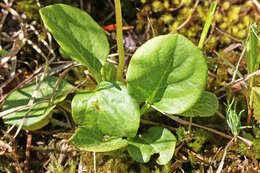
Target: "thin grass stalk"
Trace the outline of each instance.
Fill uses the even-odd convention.
[[[210,10],[206,20],[206,22],[203,29],[199,43],[198,48],[201,49],[203,48],[204,40],[205,42],[208,32],[208,31],[212,22],[212,21],[215,11],[217,4],[217,2],[213,2],[210,7]]]

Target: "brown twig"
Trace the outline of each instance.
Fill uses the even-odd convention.
[[[173,115],[170,115],[158,109],[153,105],[150,105],[151,107],[164,115],[175,121],[184,125],[190,125],[200,128],[204,129],[211,132],[219,135],[224,137],[228,139],[232,139],[233,137],[228,135],[224,133],[208,127],[193,123],[191,123],[188,121],[183,120]],[[253,145],[252,141],[245,139],[241,137],[238,137],[238,139],[239,139],[245,143],[246,145],[251,146]]]
[[[54,102],[54,101],[56,90],[60,83],[64,77],[70,70],[76,66],[77,65],[74,65],[68,68],[59,75],[59,77],[54,86],[53,89],[52,95],[50,99],[50,104],[53,104]]]
[[[189,17],[179,26],[178,27],[176,30],[177,32],[179,30],[187,24],[188,24],[192,17],[194,12],[198,5],[200,0],[196,0],[195,4],[194,5],[191,13]]]
[[[204,158],[204,157],[197,153],[187,148],[183,147],[182,146],[181,150],[189,154],[190,155],[191,155],[197,158],[203,162],[207,164],[209,164],[209,161]]]
[[[246,51],[248,41],[249,37],[249,35],[246,40],[246,42],[243,50],[237,63],[236,68],[232,77],[232,81],[230,82],[234,82],[236,75],[237,74],[240,63]]]
[[[27,130],[27,138],[26,145],[25,158],[25,162],[24,160],[25,167],[24,168],[27,173],[29,171],[29,167],[30,153],[31,146],[32,140],[32,134],[30,134]]]
[[[144,124],[156,126],[160,126],[166,128],[167,128],[173,131],[176,131],[176,128],[163,124],[151,121],[147,120],[141,119],[141,123]]]
[[[227,33],[223,31],[217,27],[215,27],[218,32],[224,35],[237,42],[243,43],[242,42],[243,40],[236,38]]]
[[[8,144],[1,140],[0,141],[0,149],[1,147],[2,151],[0,151],[0,156],[3,156],[6,152],[10,152],[9,153],[13,151],[12,147]]]
[[[6,0],[5,8],[7,8],[3,11],[3,15],[2,18],[0,22],[0,34],[2,32],[3,26],[7,17],[8,13],[9,15],[9,10],[13,4],[14,0],[10,0],[10,1],[8,4]],[[1,39],[0,41],[0,51],[1,49]]]

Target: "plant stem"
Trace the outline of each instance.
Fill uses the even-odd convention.
[[[150,107],[150,103],[149,105],[146,101],[145,103],[142,107],[140,111],[141,116],[142,115],[148,111]]]
[[[124,52],[123,41],[122,21],[122,16],[121,5],[120,0],[114,0],[115,5],[116,19],[116,23],[117,41],[117,45],[119,56],[119,63],[117,71],[117,80],[120,81],[122,80],[124,68],[125,62]]]

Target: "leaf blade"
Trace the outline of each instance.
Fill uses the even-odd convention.
[[[81,126],[76,132],[70,139],[70,143],[71,142],[82,150],[86,151],[101,152],[106,152],[116,150],[124,147],[127,146],[127,141],[124,139],[116,137],[110,137],[107,139],[105,139],[101,131],[100,132],[97,128],[89,126]]]
[[[100,83],[95,91],[88,91],[77,95],[73,98],[72,105],[72,115],[75,122],[82,126],[87,125],[91,125],[97,127],[103,134],[111,136],[127,137],[131,137],[135,136],[139,127],[140,119],[140,113],[139,106],[135,100],[129,95],[125,86],[120,82],[112,82],[104,81]]]
[[[180,114],[183,116],[193,117],[194,116],[207,117],[211,116],[215,114],[218,108],[218,101],[217,97],[213,93],[205,91],[204,91],[198,101],[188,110]]]
[[[151,104],[153,104],[159,109],[167,113],[177,114],[183,112],[191,107],[199,98],[205,88],[207,77],[207,66],[205,60],[201,51],[187,39],[183,36],[176,34],[167,35],[156,37],[148,41],[135,52],[130,62],[126,78],[128,91],[137,101],[142,102],[147,101]]]
[[[141,163],[145,163],[149,162],[151,156],[156,153],[159,153],[159,158],[157,159],[157,163],[161,165],[165,165],[172,158],[175,148],[176,143],[176,139],[175,137],[168,129],[160,127],[151,127],[141,136],[140,137],[130,138],[128,141],[128,152],[131,157],[135,160]]]
[[[53,76],[49,76],[44,79],[39,90],[35,96],[35,103],[38,105],[33,105],[32,109],[28,115],[24,123],[24,129],[35,130],[39,129],[48,124],[50,116],[50,112],[54,109],[56,104],[64,100],[67,95],[69,90],[74,87],[66,81],[62,80],[56,89],[54,100],[54,105],[50,105],[48,102],[52,95],[54,87],[58,78]],[[3,106],[3,110],[6,110],[15,107],[27,105],[31,97],[37,86],[35,82],[19,90],[15,91],[8,96]],[[28,108],[21,111],[12,113],[8,115],[3,117],[4,122],[7,124],[15,124],[19,125],[21,122],[24,116],[28,110]],[[46,100],[44,103],[39,103],[43,101]]]
[[[86,66],[93,74],[98,82],[102,81],[101,80],[101,75],[100,71],[105,62],[109,52],[109,45],[107,39],[103,30],[88,14],[84,12],[79,9],[66,5],[62,4],[54,4],[40,9],[40,14],[44,22],[58,43],[66,53],[68,55],[74,60]],[[82,21],[89,22],[82,25]]]

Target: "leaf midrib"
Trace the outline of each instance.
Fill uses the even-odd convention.
[[[164,78],[168,73],[169,75],[169,69],[172,65],[174,61],[174,57],[173,60],[169,64],[163,73],[162,77],[161,78],[155,88],[151,95],[151,97],[147,99],[148,102],[152,104],[154,101],[155,97],[158,92],[158,91],[161,87],[160,88],[162,81],[163,83]],[[175,44],[173,52],[173,55],[175,51],[177,46],[178,35],[174,35],[176,36],[175,40]]]

